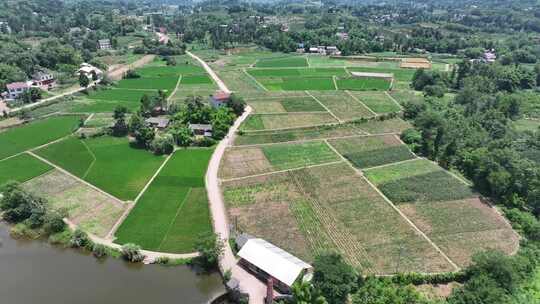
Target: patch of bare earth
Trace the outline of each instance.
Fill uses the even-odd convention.
[[[456,282],[452,282],[447,284],[438,284],[434,285],[430,284],[424,284],[416,286],[415,287],[416,290],[421,293],[427,298],[431,300],[442,300],[448,297],[456,287],[457,288],[463,285]]]
[[[297,199],[299,195],[291,184],[278,175],[253,178],[241,183],[237,181],[224,184],[224,196],[231,224],[237,229],[265,239],[286,250],[292,252],[298,256],[307,260],[313,260],[307,241],[299,228],[296,220],[291,212],[289,204],[292,200]]]
[[[254,147],[250,147],[248,148],[230,148],[225,153],[220,166],[220,177],[224,179],[234,178],[247,176],[270,172],[272,171],[272,166],[260,148]]]
[[[85,231],[100,237],[105,237],[128,206],[128,205],[112,198],[75,179],[68,175],[57,170],[54,170],[49,173],[33,179],[25,183],[23,187],[30,192],[47,199],[53,208],[67,211],[68,219]]]

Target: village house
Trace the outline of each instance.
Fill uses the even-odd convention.
[[[348,40],[349,38],[349,37],[348,33],[344,32],[338,32],[337,34],[336,32],[336,36],[341,40]]]
[[[89,78],[93,78],[95,74],[96,78],[100,78],[102,76],[103,72],[98,68],[94,67],[94,66],[87,63],[82,63],[80,66],[79,70],[77,71],[77,75],[81,75],[82,74],[88,77]]]
[[[341,51],[335,46],[329,46],[327,47],[326,48],[326,54],[331,56],[334,55],[338,56],[341,55]]]
[[[0,33],[11,34],[12,32],[12,30],[8,23],[9,22],[4,21],[0,21]]]
[[[18,97],[25,92],[30,89],[30,85],[26,82],[13,82],[15,83],[10,83],[6,85],[7,91],[6,99],[10,100],[14,100]]]
[[[211,137],[212,136],[212,132],[213,130],[212,125],[208,124],[189,124],[188,126],[191,130],[195,136]]]
[[[483,60],[488,63],[492,63],[495,62],[497,57],[495,53],[495,50],[491,49],[492,50],[488,50],[483,53]]]
[[[316,47],[310,47],[309,49],[309,53],[316,54],[320,53],[319,52],[319,49]]]
[[[312,276],[313,267],[305,262],[280,248],[260,238],[250,238],[245,241],[237,255],[241,258],[239,264],[245,268],[267,284],[269,291],[267,294],[272,294],[270,290],[272,286],[282,293],[290,293],[292,285],[299,281],[309,281]]]
[[[112,49],[112,47],[110,39],[100,39],[102,40],[98,40],[98,49],[103,50],[107,50]]]
[[[170,122],[170,119],[163,117],[151,117],[145,120],[151,127],[158,129],[163,129],[167,128]]]
[[[50,72],[42,71],[38,71],[32,75],[32,85],[40,88],[44,90],[48,90],[56,86],[56,81],[54,77]]]
[[[212,106],[212,107],[217,108],[222,107],[227,105],[227,104],[230,100],[230,93],[229,93],[222,91],[218,91],[211,96],[210,97],[210,102]]]

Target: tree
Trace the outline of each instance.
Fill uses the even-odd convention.
[[[121,106],[117,106],[114,111],[113,117],[115,120],[115,122],[112,128],[113,134],[115,136],[121,137],[126,135],[128,132],[128,127],[125,121],[125,116],[128,111],[127,107]]]
[[[358,274],[356,272],[351,266],[344,262],[342,256],[336,253],[327,253],[316,257],[313,265],[315,269],[312,282],[315,288],[321,291],[321,293],[327,300],[329,304],[341,304],[345,303],[348,296],[350,294],[355,290],[358,278]]]
[[[0,201],[0,210],[3,211],[3,219],[11,223],[19,223],[26,220],[30,220],[30,225],[35,228],[43,224],[47,202],[43,199],[30,194],[21,189],[18,183],[9,183],[3,187],[3,195]]]
[[[238,96],[235,94],[231,94],[230,99],[228,103],[228,106],[232,109],[233,113],[235,113],[236,116],[241,116],[244,111],[246,103],[245,102],[243,98]]]
[[[150,147],[150,145],[155,136],[155,132],[144,120],[144,118],[139,114],[141,113],[137,113],[133,115],[132,114],[129,125],[129,130],[135,138],[136,142],[140,147],[144,147],[146,148]]]
[[[193,141],[193,133],[191,129],[187,126],[183,124],[179,124],[181,125],[174,126],[171,131],[171,133],[173,136],[177,144],[178,145],[182,147],[186,147],[190,145]]]
[[[228,131],[230,127],[234,121],[234,114],[230,108],[226,107],[221,107],[211,112],[211,122],[212,126],[213,138],[220,139],[226,136]]]
[[[142,262],[143,261],[145,257],[141,252],[140,250],[141,250],[140,246],[131,243],[127,243],[121,247],[121,251],[123,258],[127,261],[134,263]]]
[[[158,155],[167,154],[171,154],[174,150],[174,141],[173,136],[169,134],[165,134],[165,135],[159,137],[155,137],[152,142],[151,141],[150,147],[153,152]]]
[[[90,84],[90,80],[88,78],[85,74],[81,73],[79,76],[79,81],[80,87],[87,88],[89,85]]]
[[[152,106],[152,102],[150,98],[147,94],[145,94],[141,97],[140,102],[140,108],[139,112],[141,113],[143,117],[150,117],[153,105]]]
[[[16,98],[22,101],[22,102],[27,104],[29,103],[33,103],[42,98],[42,93],[40,89],[32,87],[21,94]]]
[[[363,283],[356,293],[352,297],[352,304],[424,304],[428,304],[428,301],[422,298],[412,287],[399,285],[391,283],[391,281],[387,279],[381,279],[372,277],[368,277]]]
[[[217,267],[220,258],[223,252],[224,246],[222,241],[219,236],[213,233],[207,233],[199,235],[199,236],[196,242],[195,247],[196,251],[200,254],[196,261],[204,268],[208,270]]]
[[[292,288],[292,304],[326,304],[328,303],[324,297],[308,282],[304,281],[300,281],[293,284]]]

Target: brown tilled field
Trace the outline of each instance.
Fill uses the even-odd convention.
[[[63,173],[57,170],[54,170],[49,173],[33,179],[23,185],[26,190],[39,195],[47,199],[52,204],[53,208],[67,210],[69,220],[86,231],[100,237],[105,237],[129,205],[128,204],[118,201]]]

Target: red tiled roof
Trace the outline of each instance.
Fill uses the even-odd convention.
[[[230,97],[230,93],[228,93],[221,91],[217,91],[213,96],[214,99],[217,100],[223,101],[224,100],[228,100]]]
[[[8,84],[5,86],[9,89],[29,88],[27,87],[29,87],[27,83],[23,82],[15,82],[13,83]]]

